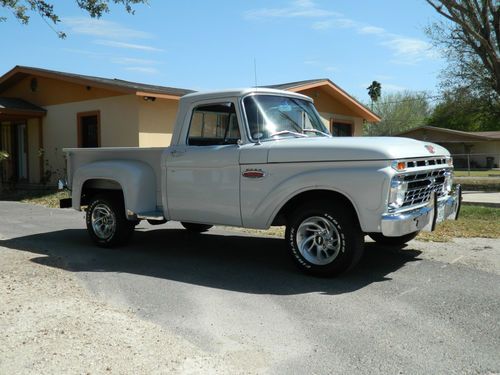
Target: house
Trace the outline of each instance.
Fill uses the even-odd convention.
[[[11,181],[33,183],[53,181],[64,175],[65,161],[62,149],[66,147],[162,147],[169,145],[180,97],[194,91],[185,89],[151,85],[120,80],[83,75],[22,66],[17,66],[0,77],[0,149],[8,152],[12,156],[1,164],[1,182]],[[313,98],[323,120],[335,136],[361,135],[364,121],[377,122],[381,119],[328,79],[320,79],[268,86],[305,94]]]
[[[497,168],[500,164],[500,131],[474,132],[467,132],[429,126],[423,126],[411,130],[400,133],[398,136],[436,143],[441,145],[449,150],[454,159],[454,164],[456,168]]]

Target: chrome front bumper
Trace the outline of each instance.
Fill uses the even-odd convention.
[[[400,213],[387,213],[382,215],[381,228],[383,235],[389,237],[397,237],[418,231],[433,231],[438,223],[447,220],[457,220],[459,213],[462,199],[461,194],[461,185],[456,185],[454,190],[445,198],[438,200],[436,195],[433,193],[429,202],[426,206],[413,210]]]

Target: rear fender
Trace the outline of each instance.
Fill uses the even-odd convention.
[[[127,216],[131,216],[129,212],[135,213],[156,211],[156,178],[153,169],[148,165],[142,162],[125,160],[115,161],[99,161],[83,165],[75,171],[73,176],[72,193],[73,208],[80,211],[81,205],[82,189],[86,182],[91,185],[86,187],[90,187],[97,190],[101,189],[106,190],[122,190],[124,198]]]

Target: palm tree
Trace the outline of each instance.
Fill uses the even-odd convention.
[[[379,82],[375,81],[373,81],[371,85],[367,88],[368,92],[368,94],[370,97],[372,102],[371,103],[371,108],[373,111],[373,103],[377,101],[380,98],[381,94],[381,85]]]
[[[381,85],[378,81],[373,81],[371,85],[367,88],[368,92],[369,97],[370,95],[371,101],[371,110],[373,111],[374,102],[378,101],[381,95]],[[367,128],[368,135],[372,135],[372,125],[374,124],[369,124],[368,123]]]

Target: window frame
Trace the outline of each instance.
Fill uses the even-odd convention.
[[[239,117],[236,103],[232,100],[228,99],[228,100],[213,101],[209,101],[196,103],[191,108],[191,114],[189,118],[185,140],[185,145],[191,147],[203,147],[220,146],[235,145],[242,141],[242,131],[241,122]],[[223,143],[205,144],[195,145],[197,144],[190,144],[189,140],[190,136],[190,131],[193,124],[193,119],[195,115],[196,110],[201,107],[205,107],[221,105],[226,105],[230,104],[234,112],[229,112],[229,120],[232,113],[234,114],[239,134],[239,137],[237,141],[233,143],[224,143],[224,140],[227,138],[219,138]],[[207,137],[207,139],[216,139],[211,137]],[[229,122],[228,126],[231,124]]]
[[[95,147],[101,147],[101,126],[100,111],[98,110],[93,110],[95,111],[78,112],[77,115],[77,142],[78,148],[84,148],[82,145],[83,138],[82,135],[82,118],[86,117],[95,116],[97,117],[97,146]]]
[[[330,118],[330,133],[332,136],[333,137],[340,137],[334,135],[334,131],[333,130],[335,125],[338,125],[349,126],[350,130],[350,135],[347,136],[349,137],[353,137],[354,135],[354,124],[346,121],[339,121],[332,118],[331,120]]]

